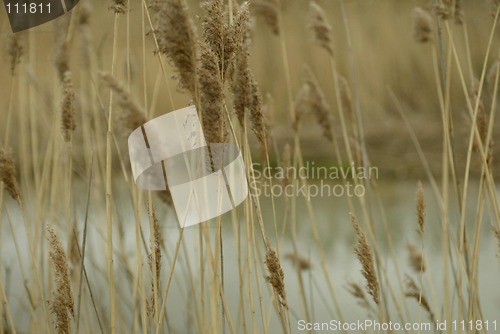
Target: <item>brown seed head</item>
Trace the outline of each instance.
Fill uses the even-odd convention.
[[[422,235],[423,237],[425,226],[425,200],[423,187],[421,182],[419,181],[417,186],[416,201],[416,207],[417,219],[418,227],[417,231],[421,237]]]
[[[20,63],[20,60],[23,53],[23,48],[21,42],[21,35],[17,33],[16,34],[12,33],[14,34],[9,34],[7,42],[7,53],[9,60],[11,75],[14,75],[16,66]]]
[[[10,195],[14,199],[19,202],[21,197],[20,189],[16,180],[16,176],[15,163],[11,152],[4,148],[0,146],[0,178],[3,183],[6,190]]]
[[[72,75],[70,71],[66,71],[63,76],[63,97],[61,105],[61,129],[64,140],[67,142],[71,141],[72,136],[72,132],[76,129],[76,124],[74,114],[74,105],[75,95],[72,82]]]
[[[52,297],[49,303],[51,310],[55,317],[55,325],[58,333],[70,333],[70,315],[74,318],[74,304],[72,295],[69,275],[68,270],[68,263],[67,258],[62,246],[53,229],[50,225],[47,225],[48,238],[50,247],[49,256],[52,261],[54,272],[55,288],[53,292]]]
[[[409,254],[409,263],[411,268],[416,272],[425,272],[426,268],[426,264],[425,259],[423,253],[413,244],[408,242],[407,246]]]
[[[159,49],[157,51],[166,55],[175,66],[178,72],[179,87],[191,93],[194,98],[195,94],[195,84],[197,75],[196,71],[197,67],[197,49],[195,27],[188,14],[188,9],[185,0],[168,0],[152,5],[152,9],[155,11],[154,20],[155,31]]]
[[[309,5],[310,13],[310,28],[312,32],[315,42],[332,56],[334,54],[333,50],[332,33],[332,29],[327,20],[324,13],[323,9],[315,2],[311,1]]]
[[[286,299],[286,295],[284,283],[284,273],[281,266],[279,259],[275,251],[271,249],[269,249],[266,254],[266,264],[269,274],[266,278],[267,282],[269,282],[279,299],[281,304],[286,308],[287,306]]]
[[[416,41],[420,43],[424,43],[428,42],[432,40],[433,26],[433,21],[431,15],[427,11],[420,7],[415,7],[413,11],[414,29],[414,36]]]
[[[258,0],[251,3],[253,7],[256,15],[264,21],[269,27],[274,35],[280,35],[279,20],[279,9],[278,5],[276,1],[270,0]]]
[[[435,318],[434,315],[426,298],[423,294],[421,290],[410,276],[406,275],[406,290],[405,295],[407,298],[411,298],[416,300],[419,304],[427,313],[431,321],[434,322]]]
[[[351,214],[351,221],[355,229],[357,239],[357,243],[354,249],[354,251],[358,258],[362,266],[362,273],[366,281],[368,293],[372,296],[373,300],[376,304],[380,303],[379,283],[377,277],[371,248],[355,216]]]

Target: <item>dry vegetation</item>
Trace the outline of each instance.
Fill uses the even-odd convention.
[[[0,220],[0,333],[223,333],[296,332],[296,320],[319,321],[352,318],[353,312],[339,296],[341,289],[359,306],[358,319],[368,316],[382,322],[500,320],[483,318],[480,288],[480,246],[484,241],[500,243],[500,208],[496,183],[498,128],[496,124],[500,47],[498,31],[500,12],[497,1],[438,0],[434,1],[356,1],[210,0],[202,2],[183,0],[109,1],[83,1],[69,14],[43,26],[12,35],[3,11],[0,26],[4,58],[0,70]],[[208,142],[231,142],[241,149],[250,185],[254,180],[251,163],[258,161],[264,166],[303,167],[310,158],[340,165],[377,166],[383,176],[397,183],[409,174],[415,187],[415,209],[407,214],[414,223],[406,245],[397,246],[408,252],[407,263],[396,262],[395,236],[388,223],[380,196],[384,189],[379,180],[353,177],[349,181],[366,189],[366,196],[348,198],[340,223],[351,227],[352,261],[359,260],[359,277],[342,283],[333,279],[332,266],[315,202],[311,197],[265,198],[252,192],[245,202],[229,214],[184,230],[176,221],[170,192],[142,191],[135,186],[128,161],[127,136],[146,121],[189,104],[196,106]],[[437,209],[438,251],[442,272],[430,273],[427,255],[429,241],[427,207],[431,201]],[[273,182],[300,187],[310,181],[286,176]],[[320,300],[313,301],[311,285],[321,281]],[[310,235],[310,244],[299,237],[297,224]],[[317,308],[325,308],[328,320],[315,315]],[[408,312],[417,302],[419,315]],[[303,255],[313,247],[313,258]],[[228,271],[236,281],[227,282]]]

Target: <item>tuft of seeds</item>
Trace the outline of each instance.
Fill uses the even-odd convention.
[[[423,253],[413,244],[408,242],[407,247],[409,254],[409,262],[410,266],[414,271],[418,273],[421,272],[425,272],[426,268],[426,266],[425,259]]]
[[[116,93],[118,98],[118,104],[123,110],[119,117],[120,117],[120,123],[128,129],[133,130],[144,124],[146,121],[146,114],[144,110],[135,102],[130,93],[126,91],[124,87],[112,76],[108,73],[100,73],[99,75],[106,85]]]
[[[159,48],[157,52],[164,53],[177,68],[179,87],[186,90],[191,93],[193,97],[196,96],[195,92],[196,82],[197,56],[195,27],[188,14],[188,9],[185,0],[167,0],[152,6],[156,13],[154,17],[154,24],[156,36]]]
[[[274,35],[280,35],[279,20],[279,6],[275,0],[259,0],[253,2],[252,5],[254,9],[256,16],[262,19],[265,24],[268,25]]]
[[[75,93],[73,87],[72,79],[72,75],[70,71],[66,71],[63,76],[63,97],[61,105],[61,129],[63,137],[65,142],[70,142],[72,137],[72,133],[76,128],[76,124],[74,114],[74,107]]]
[[[269,273],[266,277],[266,281],[270,283],[274,291],[278,297],[281,305],[287,308],[285,287],[284,284],[284,273],[281,266],[280,261],[275,251],[271,249],[268,249],[265,262]]]
[[[315,42],[332,56],[334,53],[333,49],[332,34],[332,29],[327,20],[323,10],[316,2],[312,1],[309,3],[310,17],[310,27]]]
[[[156,215],[153,208],[153,210],[150,214],[153,221],[153,238],[151,241],[150,249],[150,253],[148,256],[148,262],[152,275],[155,275],[155,278],[152,278],[151,285],[151,290],[152,294],[151,298],[148,302],[147,309],[148,314],[150,318],[153,318],[155,313],[156,308],[155,301],[156,300],[154,295],[155,289],[155,283],[154,279],[156,279],[157,292],[159,291],[161,272],[161,260],[162,256],[161,252],[161,248],[163,244],[163,239],[159,222]],[[152,257],[154,252],[154,258]]]
[[[5,148],[0,146],[0,178],[3,183],[6,190],[10,195],[14,199],[20,203],[21,196],[20,189],[16,180],[16,174],[14,158],[13,159],[12,153]]]
[[[115,14],[123,14],[127,12],[127,7],[128,1],[126,0],[112,0],[112,5],[108,8],[115,12]]]
[[[16,34],[12,33],[14,34],[9,34],[7,42],[7,53],[9,60],[11,75],[14,75],[15,73],[16,66],[20,63],[20,60],[24,50],[23,49],[21,42],[20,34]]]
[[[67,258],[62,246],[53,229],[50,225],[46,225],[46,229],[48,233],[48,239],[50,247],[49,256],[52,261],[54,272],[55,288],[52,294],[52,297],[49,304],[51,311],[55,317],[55,327],[59,334],[67,334],[71,333],[70,316],[74,318],[74,304],[72,295],[69,275]]]
[[[430,305],[420,289],[415,282],[410,276],[406,275],[406,287],[405,296],[408,298],[415,299],[423,309],[427,312],[429,318],[433,323],[435,319],[434,314],[431,309]]]
[[[225,125],[223,112],[224,102],[224,89],[220,74],[219,62],[215,53],[206,45],[202,45],[201,52],[199,75],[200,98],[203,129],[207,143],[222,143],[226,140],[227,132]]]
[[[366,281],[368,293],[372,296],[373,300],[376,304],[380,303],[379,283],[377,277],[371,248],[367,241],[366,237],[359,224],[356,217],[351,213],[351,221],[355,229],[357,239],[357,243],[354,249],[356,255],[362,266],[362,273]]]
[[[312,112],[316,117],[318,123],[323,130],[323,134],[326,139],[331,142],[333,141],[330,119],[330,107],[327,102],[325,97],[316,79],[310,70],[306,68],[306,83],[309,87],[309,105]]]
[[[420,7],[415,7],[413,11],[414,31],[414,37],[417,42],[422,43],[426,43],[432,40],[433,26],[433,20],[429,12]]]
[[[252,129],[258,140],[260,144],[264,147],[266,140],[266,123],[263,112],[262,108],[262,98],[259,87],[252,73],[250,71],[250,95],[249,106],[251,125],[252,123]]]
[[[422,237],[424,233],[425,225],[425,200],[423,187],[421,182],[419,181],[417,186],[416,199],[416,207],[417,219],[418,227],[417,231],[420,236]]]

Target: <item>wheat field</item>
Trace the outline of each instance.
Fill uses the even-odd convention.
[[[1,64],[0,77],[0,333],[286,333],[315,332],[376,333],[500,333],[500,258],[500,211],[497,156],[500,133],[496,119],[500,69],[499,0],[428,0],[292,0],[128,0],[81,0],[72,11],[48,23],[12,34],[5,6],[0,11]],[[188,106],[195,107],[207,143],[229,143],[238,148],[245,168],[246,199],[227,213],[193,226],[183,226],[171,187],[158,191],[141,189],[135,181],[129,154],[128,138],[135,129],[142,130],[147,143],[145,123]],[[219,169],[211,150],[207,170]]]

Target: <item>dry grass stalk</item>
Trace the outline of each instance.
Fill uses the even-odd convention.
[[[492,226],[493,233],[495,238],[497,239],[498,245],[498,255],[500,258],[500,228],[496,226]]]
[[[201,53],[199,75],[200,98],[203,129],[207,143],[222,143],[226,141],[227,131],[225,125],[223,110],[224,106],[224,89],[220,73],[219,62],[217,57],[211,49],[205,45],[201,45]]]
[[[72,75],[70,71],[66,71],[63,76],[63,97],[61,105],[61,129],[64,140],[67,142],[71,141],[73,131],[76,129],[76,123],[74,115],[74,107],[75,93],[73,87],[72,79]]]
[[[489,123],[488,118],[488,114],[483,100],[480,96],[480,90],[479,92],[480,85],[479,81],[475,78],[474,79],[470,90],[470,94],[474,108],[478,104],[476,124],[478,130],[479,136],[481,143],[476,140],[473,147],[474,151],[479,152],[479,145],[482,145],[486,152],[487,156],[487,161],[490,165],[492,161],[492,155],[493,143],[491,140],[488,147],[486,147],[487,141]]]
[[[432,40],[433,26],[433,20],[429,12],[420,7],[415,7],[413,11],[414,29],[414,37],[416,41],[420,43],[424,43],[428,42]]]
[[[0,178],[3,183],[6,190],[14,200],[20,202],[21,196],[20,189],[17,182],[16,177],[15,163],[11,152],[4,147],[0,147]]]
[[[284,147],[283,151],[282,160],[281,164],[284,171],[284,173],[282,181],[282,186],[286,186],[291,184],[293,180],[292,179],[291,167],[292,157],[291,146],[287,142]]]
[[[310,261],[306,258],[296,253],[287,253],[286,255],[285,253],[285,258],[291,261],[294,266],[298,269],[302,271],[309,270],[313,267]]]
[[[373,300],[376,304],[380,303],[379,283],[377,277],[371,248],[355,216],[351,214],[351,221],[355,229],[357,239],[357,243],[354,249],[354,251],[358,258],[362,266],[362,273],[366,281],[368,293],[372,296]]]
[[[112,0],[113,5],[108,8],[112,10],[116,13],[114,14],[123,14],[127,12],[127,8],[128,0]]]
[[[62,334],[71,333],[70,316],[74,318],[74,304],[72,295],[69,275],[68,270],[68,263],[67,258],[62,246],[53,229],[50,225],[46,225],[50,247],[49,255],[54,267],[55,284],[55,288],[53,292],[52,297],[49,303],[50,308],[55,317],[55,326],[58,332]]]
[[[270,28],[273,34],[278,35],[280,34],[279,13],[279,7],[276,1],[272,0],[260,0],[252,2],[252,5],[256,15],[262,19]]]
[[[323,9],[315,2],[311,1],[309,4],[310,14],[310,26],[315,42],[332,56],[334,53],[332,37],[332,29],[325,16]]]
[[[16,33],[18,34],[12,33],[14,34],[9,34],[7,42],[7,53],[9,61],[11,75],[15,74],[16,65],[20,63],[20,60],[24,50],[23,49],[21,42],[20,34]]]
[[[151,213],[153,221],[153,238],[151,241],[150,249],[150,253],[148,256],[148,262],[152,275],[157,276],[151,280],[151,288],[152,296],[148,302],[147,309],[148,316],[152,318],[154,317],[156,308],[155,301],[157,300],[154,295],[155,291],[155,278],[156,280],[156,286],[157,292],[159,291],[161,272],[161,258],[162,260],[161,248],[163,244],[163,239],[160,225],[154,210]]]
[[[423,187],[422,183],[419,181],[417,186],[416,199],[416,204],[417,222],[418,226],[417,233],[421,236],[423,236],[425,228],[425,199]]]
[[[409,254],[409,262],[410,266],[414,271],[418,273],[421,272],[425,272],[426,268],[426,264],[424,255],[423,254],[414,244],[408,242],[407,247]]]
[[[411,298],[416,300],[423,309],[427,312],[429,318],[433,323],[435,320],[434,314],[432,311],[430,305],[420,289],[415,282],[410,276],[406,275],[406,288],[405,295],[407,298]]]
[[[330,111],[330,107],[327,102],[325,97],[316,79],[310,70],[306,68],[306,83],[309,87],[309,101],[308,101],[311,111],[315,116],[319,125],[320,125],[323,130],[323,134],[325,138],[331,142],[333,141],[330,119],[331,112]]]
[[[144,110],[136,103],[132,97],[118,81],[108,73],[100,73],[99,75],[101,79],[105,82],[107,86],[115,92],[118,98],[118,104],[123,110],[119,117],[120,124],[129,129],[133,130],[143,125],[146,121],[146,114]]]
[[[491,90],[491,94],[494,94],[495,82],[497,77],[497,73],[499,73],[500,65],[500,59],[496,59],[491,66],[487,74],[486,78],[486,82]]]
[[[154,17],[154,25],[159,49],[157,51],[166,55],[175,66],[178,72],[178,79],[179,87],[186,90],[195,96],[197,60],[196,38],[194,25],[188,15],[188,9],[184,0],[169,0],[151,5],[156,14]]]
[[[286,308],[287,306],[286,299],[286,295],[284,283],[284,273],[281,266],[280,261],[275,251],[271,249],[267,249],[266,258],[265,262],[269,273],[265,280],[271,284],[276,294],[279,298],[279,302]]]

